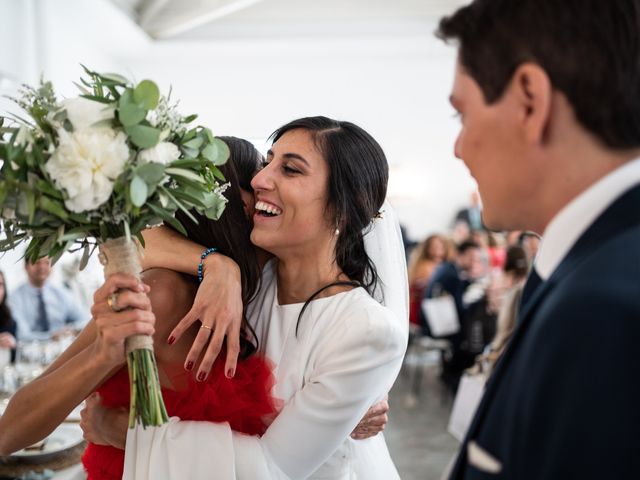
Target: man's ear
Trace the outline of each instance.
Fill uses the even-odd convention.
[[[518,114],[518,119],[526,141],[532,143],[545,143],[550,119],[553,93],[552,84],[546,72],[539,65],[532,63],[524,63],[517,68],[512,77],[510,87]]]

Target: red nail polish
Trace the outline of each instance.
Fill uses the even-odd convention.
[[[167,341],[168,344],[171,345],[175,342],[175,338],[174,336],[170,336]]]
[[[194,363],[193,361],[189,361],[186,366],[186,370],[191,371],[193,369]]]
[[[231,368],[227,370],[226,375],[227,378],[230,379],[234,377],[234,374],[235,372],[233,368]]]
[[[205,380],[206,376],[206,373],[204,372],[200,372],[197,377],[197,380],[201,382]]]

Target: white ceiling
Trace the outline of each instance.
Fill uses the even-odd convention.
[[[434,19],[452,11],[467,1],[463,0],[303,0],[111,0],[126,12],[153,38],[203,40],[221,38],[327,35],[352,36],[373,34],[380,35],[416,33],[433,23]]]

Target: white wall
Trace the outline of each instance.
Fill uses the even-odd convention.
[[[389,195],[411,236],[417,238],[434,231],[447,229],[455,210],[465,204],[474,185],[463,165],[452,156],[453,144],[458,126],[447,101],[455,59],[455,49],[443,45],[432,36],[434,24],[424,24],[418,29],[414,26],[406,33],[375,37],[371,34],[326,37],[312,35],[295,38],[263,35],[259,38],[221,38],[214,41],[192,40],[153,42],[125,15],[106,0],[21,0],[0,0],[0,42],[16,48],[0,50],[0,70],[13,72],[23,80],[34,81],[34,72],[43,71],[64,95],[75,95],[74,81],[81,75],[80,62],[101,71],[117,71],[136,79],[153,78],[166,91],[172,85],[174,98],[180,99],[183,113],[200,113],[200,122],[211,127],[215,133],[236,135],[254,140],[264,139],[278,126],[296,117],[321,114],[349,120],[362,125],[378,139],[387,154],[391,167]]]

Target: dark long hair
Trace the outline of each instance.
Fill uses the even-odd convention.
[[[4,273],[0,270],[0,275],[2,279],[4,286],[4,295],[0,303],[0,330],[6,330],[10,329],[14,322],[8,305],[7,299],[8,293],[7,295],[6,279]]]
[[[224,194],[228,201],[224,212],[218,221],[214,221],[194,211],[191,212],[198,221],[198,224],[193,223],[183,212],[179,211],[175,215],[185,228],[189,239],[205,247],[215,247],[219,253],[229,257],[238,264],[241,274],[243,303],[245,307],[256,293],[259,285],[260,273],[255,248],[250,241],[251,223],[244,211],[240,191],[241,185],[249,183],[258,166],[260,154],[250,142],[233,137],[220,137],[229,147],[231,152],[230,159],[219,168],[230,185]],[[253,330],[246,320],[244,311],[241,336],[241,358],[246,358],[258,348],[258,340]],[[243,179],[238,175],[237,166],[243,171]]]
[[[307,300],[300,314],[300,318],[310,301],[328,287],[338,285],[361,285],[373,296],[378,282],[378,278],[375,266],[365,251],[363,233],[378,214],[386,196],[388,177],[388,165],[384,152],[375,139],[360,127],[350,122],[340,121],[321,116],[296,119],[276,130],[270,137],[274,143],[289,131],[300,129],[307,131],[312,135],[318,150],[324,158],[329,168],[327,210],[334,216],[339,233],[336,243],[335,254],[336,263],[345,275],[349,278],[351,282],[336,282],[322,288]]]

